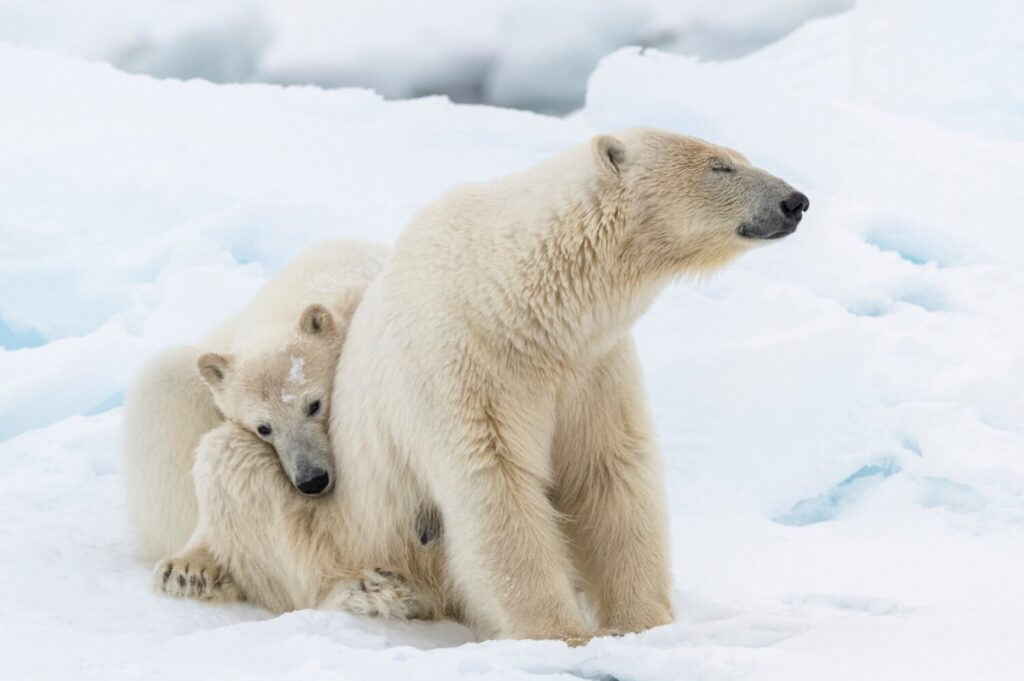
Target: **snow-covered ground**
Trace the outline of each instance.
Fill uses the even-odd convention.
[[[390,102],[369,91],[155,80],[68,55],[0,45],[0,678],[453,679],[787,679],[1020,680],[1024,675],[1024,166],[1023,9],[1016,2],[967,3],[866,0],[849,12],[809,22],[778,42],[742,58],[716,63],[626,48],[606,58],[590,78],[585,108],[568,119],[428,99]],[[557,642],[476,642],[456,624],[390,623],[335,613],[303,611],[276,617],[250,606],[212,606],[153,595],[147,567],[132,557],[120,487],[118,426],[124,384],[149,352],[197,336],[244,301],[293,254],[316,239],[343,235],[390,243],[416,208],[456,183],[519,170],[592,134],[638,123],[661,126],[733,146],[809,194],[812,209],[794,237],[753,253],[715,279],[671,286],[636,329],[670,489],[678,624],[573,650]]]

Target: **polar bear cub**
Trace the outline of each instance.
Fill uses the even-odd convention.
[[[294,496],[297,489],[302,495],[314,496],[326,493],[333,484],[333,462],[325,429],[329,392],[345,332],[327,308],[314,302],[303,311],[293,335],[277,346],[248,356],[210,352],[198,356],[194,370],[209,389],[209,395],[224,421],[201,437],[195,453],[192,474],[198,517],[189,545],[178,555],[157,564],[155,588],[166,593],[206,600],[236,600],[244,596],[229,572],[223,568],[240,546],[248,546],[251,526],[265,521],[259,511],[274,504],[273,495]],[[211,515],[211,508],[237,500],[243,494],[249,502],[234,515],[252,519],[251,523],[230,522],[233,516],[224,512]],[[264,498],[252,497],[255,474],[285,483],[260,492]],[[265,545],[273,541],[266,527],[259,527]],[[248,445],[247,455],[239,454]]]
[[[388,252],[383,248],[342,239],[314,245],[271,279],[246,308],[225,322],[196,347],[176,347],[157,356],[143,368],[126,401],[124,417],[125,478],[130,516],[142,555],[158,562],[154,575],[157,591],[204,600],[247,600],[279,612],[303,607],[320,607],[399,617],[425,617],[434,612],[396,571],[367,567],[352,540],[353,533],[340,531],[345,522],[325,504],[337,474],[326,428],[335,369],[350,321],[367,285],[377,275]]]
[[[139,555],[152,564],[183,549],[198,524],[198,512],[193,479],[193,454],[202,436],[229,418],[255,431],[271,430],[265,437],[281,455],[281,463],[293,484],[306,487],[306,493],[327,492],[332,485],[333,459],[323,427],[330,397],[331,373],[347,331],[347,325],[368,284],[378,274],[388,253],[386,248],[358,241],[338,240],[319,243],[306,250],[270,280],[244,309],[226,320],[198,344],[173,347],[158,354],[142,367],[128,392],[122,417],[124,478],[129,517]],[[273,373],[284,378],[280,386],[273,387]],[[251,384],[252,390],[232,389]]]
[[[437,608],[395,571],[381,568],[363,568],[338,532],[337,515],[321,496],[333,486],[334,467],[326,430],[329,397],[347,320],[337,320],[325,307],[314,303],[303,312],[294,337],[277,348],[243,359],[207,352],[196,361],[198,370],[226,421],[204,435],[196,448],[193,473],[198,514],[197,528],[181,553],[159,562],[154,572],[154,587],[162,593],[204,600],[227,601],[245,599],[278,612],[315,607],[388,617],[411,618],[437,617]]]

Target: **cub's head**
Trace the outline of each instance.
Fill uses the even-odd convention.
[[[327,433],[327,419],[334,375],[346,329],[325,307],[315,304],[306,308],[301,317],[296,334],[283,345],[249,357],[240,358],[212,353],[203,354],[196,363],[200,375],[210,388],[216,403],[224,417],[250,430],[275,449],[287,477],[301,493],[312,496],[324,494],[333,487],[335,472],[334,459]]]
[[[615,136],[599,135],[591,144],[600,177],[621,191],[632,206],[636,232],[629,245],[673,273],[715,269],[754,246],[785,237],[795,231],[809,205],[807,197],[782,180],[754,166],[741,153],[693,138],[651,129],[632,129]]]

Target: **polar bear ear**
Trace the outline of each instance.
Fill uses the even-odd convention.
[[[624,144],[615,137],[607,135],[599,135],[592,141],[592,150],[598,166],[601,170],[615,175],[619,174],[626,159],[626,152]]]
[[[335,333],[335,324],[333,316],[327,308],[319,304],[311,304],[304,311],[299,322],[299,328],[300,332],[312,335],[329,335]]]
[[[231,356],[226,356],[215,353],[206,353],[198,358],[197,363],[198,372],[205,383],[214,389],[219,389],[227,378],[231,372],[232,360]]]

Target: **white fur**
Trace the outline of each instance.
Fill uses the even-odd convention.
[[[754,246],[737,228],[771,214],[792,189],[728,149],[654,130],[632,130],[615,137],[604,136],[519,174],[455,190],[418,213],[354,314],[334,381],[329,435],[339,470],[339,486],[330,497],[310,501],[293,494],[261,441],[232,423],[217,427],[200,444],[195,470],[204,518],[185,551],[156,573],[161,583],[197,597],[224,598],[255,591],[273,609],[333,605],[373,612],[447,614],[471,623],[483,635],[584,640],[593,633],[576,599],[577,587],[590,599],[602,631],[638,631],[673,620],[664,493],[658,456],[630,331],[632,324],[671,277],[709,273]],[[361,602],[360,565],[395,568],[417,585],[410,600],[400,581],[389,581],[379,602]],[[128,481],[153,483],[174,505],[192,492],[169,471],[148,469]],[[247,311],[238,321],[240,338],[266,348],[264,319]],[[162,412],[141,410],[127,426],[137,434],[164,417]],[[441,537],[421,545],[422,518],[440,517]],[[306,280],[308,263],[296,263],[279,280]],[[149,455],[152,466],[185,460],[169,454]],[[143,528],[143,538],[168,531],[165,520]],[[282,284],[268,299],[284,306],[290,285]]]
[[[203,434],[222,421],[209,390],[196,371],[196,362],[202,351],[192,346],[178,346],[167,350],[150,359],[137,376],[127,394],[122,415],[123,431],[123,473],[129,517],[138,553],[150,562],[174,553],[187,542],[197,522],[197,512],[191,476],[193,452]]]
[[[296,258],[289,266],[272,278],[247,307],[224,322],[196,347],[183,346],[169,349],[150,360],[136,378],[126,398],[123,420],[124,475],[130,517],[140,555],[151,562],[174,554],[185,545],[196,526],[197,512],[191,472],[194,450],[201,437],[224,419],[198,373],[195,364],[204,351],[231,353],[238,362],[285,347],[294,337],[299,316],[312,304],[322,304],[339,319],[347,320],[366,286],[379,270],[388,252],[384,248],[366,243],[340,240],[317,244]],[[288,374],[293,378],[305,380],[301,358],[295,359]]]
[[[592,633],[573,592],[580,586],[592,601],[602,630],[636,631],[673,621],[663,481],[629,328],[671,277],[705,273],[725,264],[755,244],[737,234],[738,225],[770,213],[792,189],[728,149],[654,130],[633,130],[614,138],[603,136],[526,171],[483,184],[461,187],[421,211],[403,234],[382,274],[371,284],[353,320],[335,383],[330,435],[342,472],[336,502],[357,527],[375,528],[365,536],[368,555],[396,564],[395,543],[424,504],[437,504],[444,524],[444,542],[456,596],[465,603],[465,617],[484,634],[521,638],[584,638]],[[734,164],[734,173],[713,171],[718,158]]]
[[[182,360],[170,367],[162,357],[155,363],[162,372],[184,379],[202,374],[209,386],[187,382],[190,393],[173,384],[160,396],[166,412],[133,415],[129,432],[139,432],[145,424],[157,428],[185,430],[199,444],[170,450],[127,449],[132,467],[148,477],[154,488],[130,504],[144,545],[167,556],[154,569],[154,587],[165,594],[214,601],[246,600],[278,612],[317,606],[388,617],[437,617],[443,613],[444,594],[428,580],[417,583],[390,569],[364,566],[356,531],[325,497],[305,497],[296,490],[286,449],[289,439],[307,454],[322,447],[327,458],[320,461],[333,477],[336,473],[325,434],[331,387],[347,325],[369,279],[379,269],[384,250],[352,242],[333,242],[314,246],[268,283],[253,302],[224,326],[236,328],[229,355],[176,351]],[[201,397],[202,431],[192,422],[178,420],[179,402]],[[153,403],[144,390],[152,386],[144,376],[131,401],[133,409]],[[169,506],[188,511],[188,516],[162,516]],[[270,435],[257,435],[259,423],[274,425]],[[323,403],[316,415],[307,412],[313,399]],[[225,338],[230,335],[219,328],[214,337]],[[416,541],[411,527],[406,541]],[[211,410],[210,393],[217,408]],[[218,410],[224,421],[213,418]]]
[[[348,538],[358,530],[335,512],[328,498],[307,498],[296,493],[282,471],[273,448],[235,423],[225,422],[204,435],[196,451],[194,473],[199,522],[186,547],[177,554],[159,563],[154,572],[154,586],[163,593],[205,600],[226,601],[244,599],[277,612],[316,607],[397,618],[434,618],[441,615],[440,602],[429,595],[430,584],[418,585],[391,569],[361,567],[359,552],[353,552]]]

